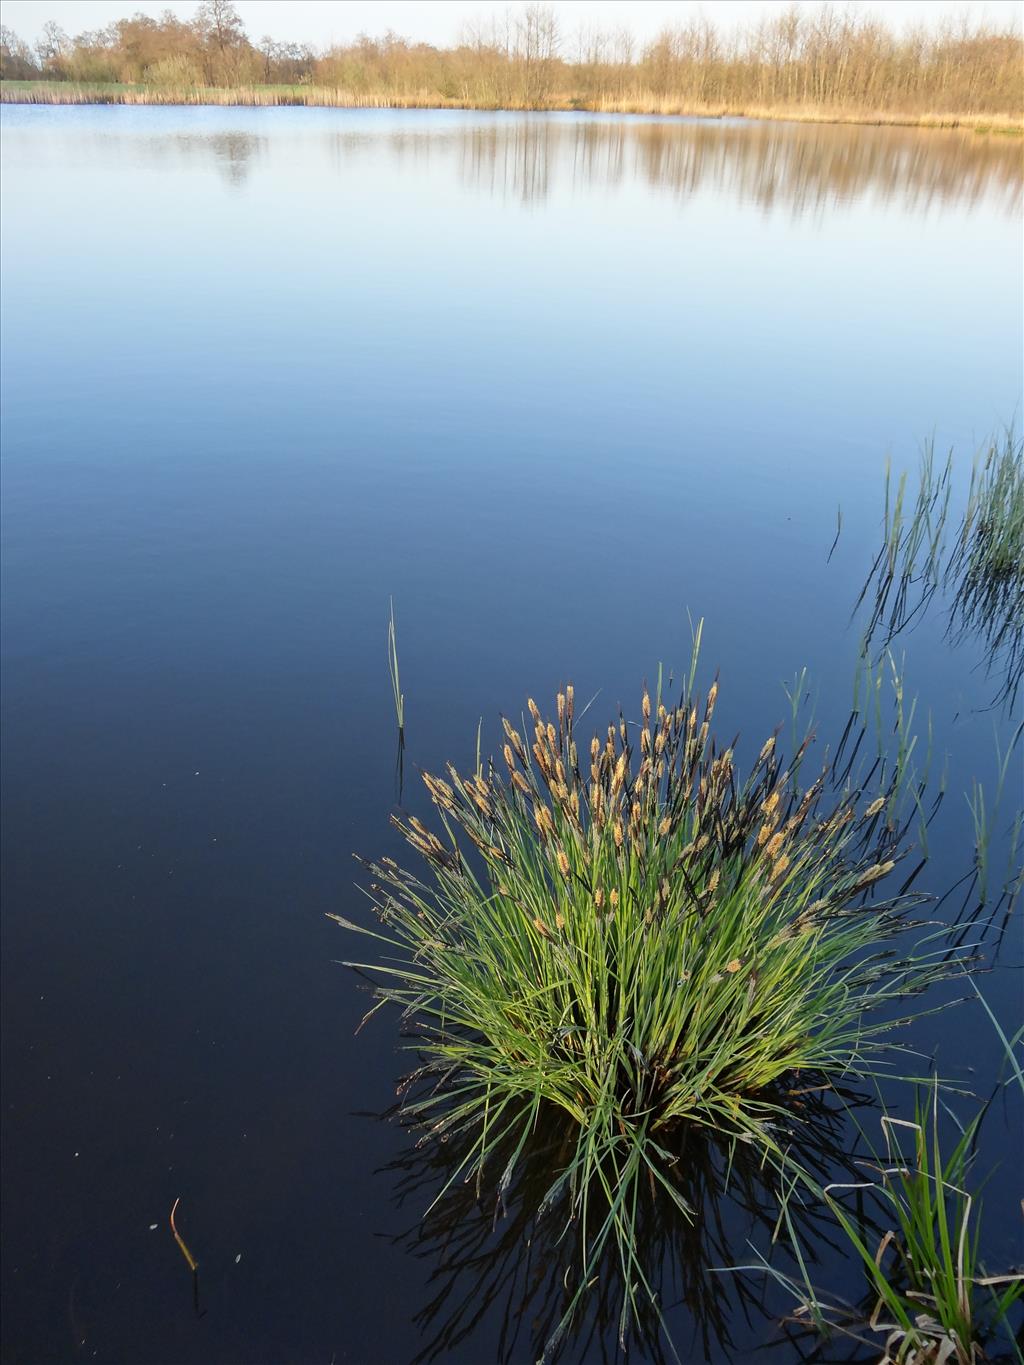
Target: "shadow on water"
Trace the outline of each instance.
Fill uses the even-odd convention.
[[[751,1244],[796,1269],[783,1229],[782,1202],[810,1265],[828,1248],[841,1256],[834,1222],[818,1198],[780,1189],[778,1175],[752,1146],[718,1139],[706,1130],[686,1125],[665,1141],[677,1163],[680,1192],[694,1213],[689,1218],[675,1204],[645,1187],[636,1208],[635,1237],[638,1265],[657,1295],[657,1303],[645,1299],[636,1318],[625,1327],[623,1266],[610,1240],[579,1308],[563,1336],[559,1331],[583,1268],[581,1228],[570,1218],[568,1199],[549,1200],[553,1179],[569,1160],[578,1133],[569,1120],[549,1113],[516,1160],[514,1139],[495,1154],[490,1180],[466,1180],[460,1172],[474,1145],[474,1135],[414,1140],[384,1171],[394,1177],[395,1204],[415,1211],[416,1221],[394,1240],[413,1256],[434,1265],[427,1280],[430,1296],[413,1318],[422,1345],[416,1365],[441,1359],[464,1343],[486,1319],[501,1362],[530,1358],[614,1361],[627,1354],[662,1365],[677,1359],[742,1359],[745,1345],[735,1339],[746,1323],[764,1342],[765,1322],[775,1315],[768,1278],[727,1271],[750,1258]],[[862,1105],[863,1096],[815,1089],[779,1095],[792,1118],[789,1132],[779,1137],[797,1151],[809,1175],[822,1183],[853,1167],[843,1150],[849,1107]],[[593,1238],[602,1218],[602,1196],[596,1191],[587,1232]],[[517,1171],[506,1189],[501,1174],[507,1163]]]

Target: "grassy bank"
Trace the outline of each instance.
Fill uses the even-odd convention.
[[[1024,134],[1024,119],[1014,115],[986,113],[956,113],[939,110],[919,111],[886,111],[856,106],[705,103],[666,98],[640,90],[619,98],[587,99],[568,93],[529,103],[518,101],[493,102],[444,97],[430,90],[417,93],[360,92],[324,85],[259,85],[219,86],[29,81],[0,81],[0,101],[7,103],[62,105],[95,104],[151,105],[193,105],[259,107],[299,106],[341,108],[462,109],[684,116],[712,118],[735,117],[806,122],[947,128],[972,128],[979,133]]]

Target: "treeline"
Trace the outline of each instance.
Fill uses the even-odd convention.
[[[482,107],[745,111],[792,110],[874,111],[880,114],[995,114],[1017,119],[1024,113],[1024,46],[1020,33],[965,15],[959,20],[895,31],[870,14],[825,6],[813,12],[796,5],[741,29],[725,32],[706,16],[665,28],[652,41],[639,45],[628,31],[562,30],[554,9],[538,4],[511,10],[501,19],[469,27],[456,47],[441,49],[388,34],[318,51],[305,45],[250,38],[231,0],[204,0],[188,22],[167,11],[158,19],[138,14],[72,37],[50,22],[33,49],[6,28],[0,34],[0,75],[4,80],[135,86],[191,91],[203,88],[293,87],[337,91],[353,102],[447,104]]]

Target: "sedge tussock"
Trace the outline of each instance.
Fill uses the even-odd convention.
[[[506,721],[505,734],[516,763],[426,780],[445,837],[429,833],[419,821],[397,816],[394,823],[428,866],[424,880],[385,862],[370,864],[379,928],[362,930],[382,943],[379,962],[349,963],[371,974],[377,998],[375,1008],[390,1002],[402,1012],[408,1046],[419,1062],[406,1083],[404,1115],[431,1133],[467,1139],[467,1152],[459,1173],[479,1188],[490,1181],[501,1197],[512,1179],[516,1157],[544,1113],[558,1113],[576,1136],[551,1180],[549,1204],[568,1198],[576,1229],[593,1229],[595,1200],[604,1210],[596,1232],[580,1231],[582,1273],[566,1321],[610,1243],[622,1264],[627,1323],[645,1287],[631,1257],[631,1210],[641,1183],[684,1202],[670,1149],[683,1129],[750,1144],[781,1166],[787,1158],[776,1136],[779,1086],[798,1084],[801,1076],[827,1086],[873,1075],[892,1046],[893,1003],[922,991],[951,968],[946,938],[929,930],[915,948],[906,949],[909,910],[925,898],[909,895],[886,896],[885,880],[903,855],[887,822],[862,818],[880,799],[855,790],[827,793],[823,777],[804,790],[771,741],[742,775],[732,749],[718,749],[709,729],[717,683],[702,705],[689,686],[674,706],[641,704],[641,725],[628,725],[621,715],[606,741],[576,744],[572,709],[564,699],[548,723],[531,700],[532,740]],[[653,713],[664,738],[657,770],[643,741],[633,746]],[[495,1152],[512,1131],[514,1155],[497,1170]]]

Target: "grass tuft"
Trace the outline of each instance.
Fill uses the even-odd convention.
[[[530,728],[506,722],[502,760],[467,776],[423,777],[444,829],[442,838],[413,816],[394,822],[430,869],[427,882],[388,859],[370,865],[379,929],[358,929],[383,945],[378,961],[347,964],[372,974],[378,1003],[398,1005],[419,1064],[406,1083],[404,1113],[436,1139],[465,1142],[465,1154],[451,1176],[493,1186],[500,1202],[532,1133],[548,1111],[562,1114],[576,1136],[552,1177],[543,1206],[567,1202],[580,1244],[578,1285],[554,1339],[565,1327],[609,1245],[625,1284],[622,1335],[641,1300],[656,1297],[636,1256],[633,1232],[642,1188],[657,1192],[693,1218],[672,1147],[687,1127],[750,1145],[781,1166],[786,1160],[776,1129],[786,1115],[776,1096],[802,1076],[824,1085],[871,1074],[888,1048],[894,1004],[947,972],[941,935],[926,938],[908,955],[891,942],[907,928],[906,911],[922,897],[879,894],[901,856],[893,829],[880,815],[891,793],[827,792],[824,775],[802,789],[796,779],[807,741],[786,766],[771,736],[744,777],[731,747],[719,748],[711,732],[719,684],[698,699],[691,670],[674,705],[644,689],[639,722],[617,721],[582,747],[576,738],[574,689],[560,691],[551,720],[530,700]]]
[[[975,463],[965,512],[949,558],[946,575],[954,590],[949,632],[957,637],[974,630],[983,641],[988,659],[1001,661],[1004,681],[1003,694],[1010,707],[1014,704],[1024,672],[1024,442],[1010,430],[1001,441],[993,441]]]
[[[894,489],[890,468],[886,472],[882,543],[856,604],[854,615],[864,601],[871,604],[864,640],[865,649],[878,638],[884,651],[896,636],[916,622],[941,587],[948,595],[947,635],[955,641],[973,633],[981,642],[987,672],[1000,678],[995,702],[1013,708],[1024,674],[1024,441],[1010,429],[1000,438],[991,440],[974,463],[965,511],[954,533],[950,521],[952,455],[938,468],[932,443],[924,448],[913,494],[904,471]]]
[[[979,1263],[980,1207],[967,1187],[981,1114],[962,1130],[952,1151],[943,1156],[939,1136],[939,1087],[937,1081],[917,1092],[914,1121],[881,1117],[887,1152],[873,1188],[889,1227],[876,1248],[865,1239],[861,1227],[834,1195],[842,1186],[826,1187],[825,1196],[865,1268],[875,1303],[866,1328],[885,1337],[886,1360],[916,1365],[938,1361],[969,1365],[988,1358],[983,1347],[1001,1336],[1012,1347],[1011,1313],[1024,1296],[1024,1274],[986,1275]],[[909,1136],[914,1152],[905,1158],[900,1150],[896,1129]],[[1017,1348],[1015,1359],[1024,1359]]]

